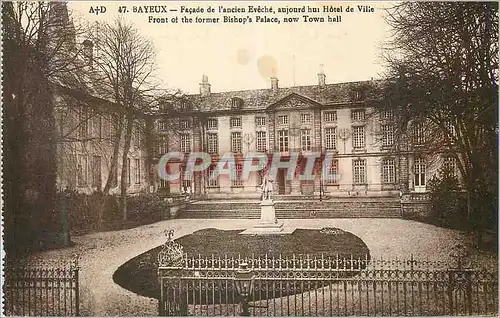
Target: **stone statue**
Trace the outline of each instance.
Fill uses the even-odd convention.
[[[261,187],[261,199],[264,200],[270,200],[272,199],[272,195],[274,190],[272,182],[273,181],[268,178],[268,175],[265,175],[262,182]]]

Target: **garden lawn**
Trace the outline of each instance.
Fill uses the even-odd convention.
[[[324,231],[317,229],[298,229],[289,235],[264,235],[258,236],[240,235],[241,230],[232,230],[227,231],[210,228],[197,231],[175,240],[183,247],[188,256],[195,257],[209,258],[213,257],[246,258],[290,256],[297,256],[324,257],[356,258],[369,258],[369,250],[365,243],[358,237],[348,232],[338,229],[329,228]],[[158,254],[163,246],[159,246],[135,257],[118,268],[112,279],[119,285],[140,295],[159,299],[160,292],[157,273],[158,267]]]

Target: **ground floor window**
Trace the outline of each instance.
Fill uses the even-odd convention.
[[[328,175],[325,182],[328,184],[338,184],[338,160],[333,160],[330,167],[329,166]]]
[[[168,188],[168,181],[165,180],[160,178],[159,183],[159,187],[160,189],[164,189]]]
[[[212,178],[212,175],[216,168],[216,166],[211,166],[207,169],[208,187],[219,187],[219,181],[218,176]]]
[[[242,165],[240,164],[236,164],[231,178],[232,179],[231,181],[233,186],[242,186],[243,184],[243,180],[241,179],[242,169]]]
[[[362,159],[354,159],[353,162],[354,174],[353,172],[354,177],[353,180],[354,184],[366,184],[366,160]]]
[[[425,186],[426,181],[425,178],[425,173],[426,167],[425,162],[423,158],[416,158],[414,164],[414,183],[415,187],[421,187]]]
[[[444,172],[449,174],[454,177],[456,177],[456,157],[446,156],[443,163]]]
[[[135,175],[135,182],[136,184],[140,184],[141,182],[141,174],[140,159],[135,159],[135,168],[136,166]]]
[[[181,193],[190,193],[192,192],[191,185],[191,180],[190,178],[186,178],[185,173],[185,167],[181,167],[180,170],[180,177],[181,183],[180,181],[181,187]]]
[[[394,159],[385,159],[383,160],[382,169],[382,179],[383,183],[395,183],[395,166]]]
[[[77,175],[77,185],[80,186],[86,186],[87,184],[87,156],[85,155],[78,155]]]

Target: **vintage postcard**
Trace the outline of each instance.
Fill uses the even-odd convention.
[[[494,316],[498,314],[498,2],[430,2],[316,1],[216,2],[101,1],[33,2],[2,2],[2,275],[2,315],[9,316]]]

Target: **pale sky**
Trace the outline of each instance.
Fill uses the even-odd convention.
[[[210,4],[216,8],[220,5],[227,7],[237,6],[246,8],[250,5],[271,5],[276,11],[276,16],[283,17],[277,13],[277,8],[309,6],[323,9],[323,5],[342,6],[344,13],[321,13],[315,15],[323,17],[341,15],[341,23],[307,23],[302,21],[302,13],[295,15],[300,17],[300,22],[292,24],[257,23],[245,24],[222,23],[216,24],[192,24],[174,23],[160,24],[148,23],[148,17],[152,14],[128,12],[120,16],[134,23],[142,35],[152,40],[157,52],[158,76],[167,88],[180,89],[187,93],[198,93],[202,75],[207,74],[213,92],[265,88],[270,87],[270,76],[277,75],[281,87],[317,84],[317,74],[322,63],[327,83],[364,80],[381,77],[383,70],[380,57],[380,47],[387,35],[389,30],[383,19],[383,7],[390,6],[390,2],[260,2],[152,2],[147,1],[125,2],[69,2],[68,8],[74,11],[76,19],[111,21],[119,15],[118,6],[126,6],[130,12],[133,5],[165,5],[169,9],[175,9],[179,11],[152,15],[156,17],[165,17],[182,16],[179,12],[182,6],[207,8]],[[97,15],[88,13],[91,5],[101,5],[106,7],[106,13]],[[376,10],[372,13],[359,13],[357,5],[369,5]],[[230,13],[203,14],[204,17],[236,16]],[[350,13],[345,12],[347,6],[355,8],[355,12]],[[239,16],[256,16],[256,14],[239,14]],[[196,14],[186,15],[194,18]]]

